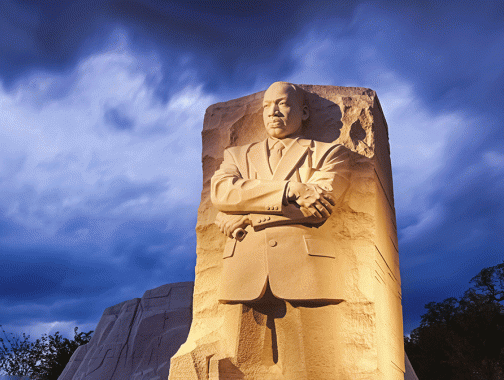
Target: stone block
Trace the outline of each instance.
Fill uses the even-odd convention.
[[[136,298],[107,308],[104,312],[89,343],[78,348],[58,380],[122,380],[127,379],[142,380],[167,379],[170,366],[170,359],[187,337],[192,317],[192,302],[193,282],[184,282],[164,285],[154,289],[146,291],[142,298]]]
[[[263,355],[251,348],[260,345],[277,344],[268,341],[271,331],[262,325],[262,316],[251,317],[244,304],[219,304],[219,287],[223,265],[223,250],[227,240],[214,223],[218,211],[210,200],[210,180],[222,162],[224,149],[264,140],[267,136],[263,122],[262,92],[210,106],[206,111],[202,135],[203,141],[203,187],[197,225],[197,258],[194,297],[193,322],[188,338],[171,361],[170,380],[181,379],[311,379],[315,366],[321,375],[317,379],[350,379],[403,380],[405,371],[402,330],[400,279],[394,203],[387,125],[376,92],[365,88],[307,85],[300,85],[307,93],[310,116],[303,131],[303,138],[342,145],[352,152],[349,167],[351,172],[350,185],[337,209],[322,227],[330,232],[336,252],[336,265],[331,265],[339,279],[339,291],[343,302],[316,313],[302,305],[296,307],[301,313],[298,320],[315,327],[312,318],[321,318],[332,327],[326,333],[328,337],[324,342],[316,327],[307,328],[285,320],[280,323],[290,323],[301,339],[321,339],[320,352],[299,354],[303,347],[284,347],[284,353],[291,352],[290,364],[260,359],[251,359],[253,355]],[[312,364],[305,366],[303,360],[309,360]],[[331,338],[337,346],[332,352],[332,345]]]

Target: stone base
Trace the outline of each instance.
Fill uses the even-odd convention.
[[[104,312],[89,343],[78,348],[58,380],[99,380],[103,379],[140,380],[166,380],[170,371],[170,359],[186,339],[192,319],[192,300],[193,282],[184,282],[164,285],[146,292],[143,297],[130,300],[108,308]],[[216,380],[255,379],[267,380],[288,379],[310,380],[310,376],[302,373],[297,376],[289,371],[282,371],[278,363],[266,363],[254,373],[245,373],[239,368],[246,359],[246,352],[242,352],[239,357],[221,356],[214,354],[230,348],[228,342],[216,342],[209,344],[202,344],[185,353],[173,357],[171,361],[173,372],[169,379],[177,380],[200,379]],[[239,314],[245,313],[240,326],[234,326],[243,329],[252,326],[253,314],[241,305],[225,305],[226,322],[229,327]],[[266,324],[258,318],[259,327],[254,334],[244,334],[243,337],[248,340],[244,347],[257,345],[268,331]],[[419,380],[406,356],[404,380]],[[339,374],[333,378],[343,379]],[[368,380],[374,377],[360,377]],[[290,350],[297,350],[295,346]]]

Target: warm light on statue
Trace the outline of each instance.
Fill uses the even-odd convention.
[[[398,380],[404,378],[404,360],[399,270],[387,128],[376,94],[369,89],[326,86],[299,86],[284,82],[275,82],[262,94],[249,96],[209,107],[205,117],[203,136],[203,191],[197,226],[198,240],[193,322],[188,339],[171,360],[170,379],[339,379],[363,379]]]

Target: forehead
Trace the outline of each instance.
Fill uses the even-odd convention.
[[[291,85],[287,84],[282,84],[274,84],[269,87],[266,91],[264,95],[264,102],[273,101],[282,98],[287,98],[292,99],[296,98],[296,91]]]

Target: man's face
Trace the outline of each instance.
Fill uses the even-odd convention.
[[[269,136],[280,139],[297,134],[301,132],[302,122],[308,118],[308,107],[302,105],[302,100],[296,93],[294,88],[288,84],[282,83],[273,83],[264,94],[263,105],[263,119],[266,130]]]

